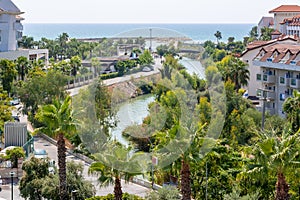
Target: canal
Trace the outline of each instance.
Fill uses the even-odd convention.
[[[128,141],[122,136],[122,132],[124,131],[126,127],[136,124],[142,124],[143,120],[149,113],[148,108],[148,104],[154,101],[154,97],[151,95],[143,95],[126,102],[121,105],[117,113],[117,117],[118,121],[117,126],[116,128],[112,129],[112,137],[116,139],[121,143],[125,145],[128,145]],[[196,74],[202,79],[206,78],[205,77],[205,70],[202,66],[200,62],[200,61],[188,59],[189,58],[184,58],[179,62],[182,64],[186,67],[187,71],[191,74],[195,73]]]

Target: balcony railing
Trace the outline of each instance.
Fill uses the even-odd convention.
[[[275,83],[275,76],[274,75],[270,75],[264,74],[263,76],[263,80],[261,80],[265,83]]]

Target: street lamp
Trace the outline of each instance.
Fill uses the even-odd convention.
[[[150,33],[150,46],[149,49],[151,53],[152,50],[152,29],[151,28],[149,29]]]
[[[13,180],[15,173],[16,172],[10,172],[11,178],[11,200],[13,200]]]
[[[263,131],[264,130],[265,116],[265,108],[266,110],[265,106],[266,108],[265,102],[268,101],[268,102],[272,100],[271,99],[267,97],[267,94],[271,92],[275,92],[274,91],[266,89],[258,89],[260,90],[262,94],[261,95],[261,100],[263,101],[262,104],[263,102],[262,107],[262,123],[261,127]]]
[[[72,200],[76,200],[76,195],[78,191],[79,190],[72,190],[71,194],[72,192]]]

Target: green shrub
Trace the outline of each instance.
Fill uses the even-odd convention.
[[[104,80],[114,78],[119,76],[118,72],[112,72],[114,73],[105,74],[101,74],[100,76],[102,80]]]
[[[98,196],[86,199],[87,200],[114,200],[114,196],[113,194],[109,194],[105,196]],[[127,193],[123,193],[123,195],[122,199],[125,200],[144,200],[144,199],[136,195],[129,194]]]
[[[172,186],[161,187],[158,191],[152,191],[144,198],[147,200],[177,200],[181,199],[179,193],[178,189],[176,187]]]

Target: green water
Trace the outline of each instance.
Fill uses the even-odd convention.
[[[123,144],[127,146],[128,142],[122,135],[122,131],[127,127],[131,125],[138,124],[142,124],[144,118],[149,114],[148,105],[150,103],[154,101],[154,97],[151,95],[144,95],[133,99],[121,105],[117,113],[117,117],[118,123],[116,128],[112,129],[112,137],[116,139]]]

